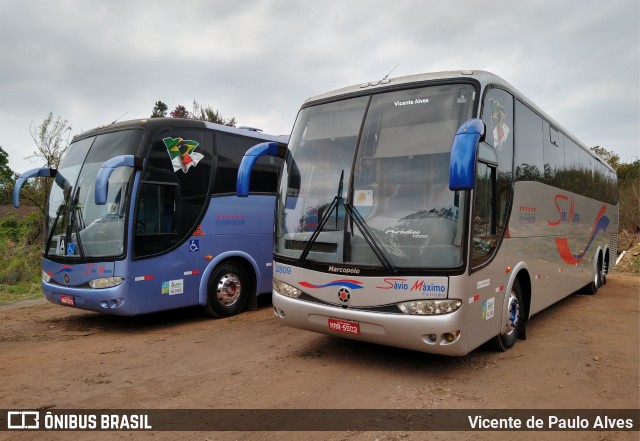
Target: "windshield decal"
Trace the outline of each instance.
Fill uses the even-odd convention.
[[[167,137],[163,139],[165,145],[172,161],[174,172],[181,170],[185,173],[193,166],[195,167],[204,156],[194,150],[200,145],[197,141],[191,140],[186,140],[180,137],[176,138]]]
[[[403,106],[421,104],[425,104],[429,103],[429,98],[418,98],[414,100],[410,99],[403,101],[398,100],[394,101],[394,105],[397,107],[399,106]]]

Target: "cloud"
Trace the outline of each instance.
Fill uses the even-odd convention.
[[[344,86],[381,78],[397,65],[392,77],[430,71],[468,68],[490,70],[506,79],[584,142],[614,150],[627,160],[639,156],[639,7],[636,0],[601,2],[592,0],[512,2],[491,0],[479,3],[471,0],[453,2],[356,0],[306,2],[279,0],[230,2],[226,1],[123,1],[93,2],[50,0],[0,3],[0,57],[6,61],[0,73],[0,144],[10,155],[10,166],[17,172],[37,165],[22,160],[32,149],[28,123],[39,123],[51,112],[71,122],[74,133],[107,123],[127,112],[124,119],[147,117],[158,99],[173,109],[178,103],[190,108],[193,100],[218,109],[225,116],[235,116],[240,124],[262,127],[267,133],[289,133],[301,103],[310,96]]]

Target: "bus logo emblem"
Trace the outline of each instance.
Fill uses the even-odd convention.
[[[338,298],[341,303],[345,304],[349,302],[350,298],[350,291],[346,288],[342,287],[338,292]]]

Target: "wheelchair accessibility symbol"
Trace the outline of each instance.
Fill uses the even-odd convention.
[[[199,240],[191,239],[193,240],[190,240],[189,248],[191,252],[194,252],[199,251]]]

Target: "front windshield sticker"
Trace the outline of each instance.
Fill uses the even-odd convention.
[[[503,146],[506,141],[510,131],[509,127],[504,122],[507,116],[507,112],[504,106],[498,101],[489,98],[489,102],[491,111],[491,118],[493,126],[493,130],[494,148],[495,148],[501,151]]]
[[[399,106],[403,106],[421,104],[425,104],[429,103],[429,99],[428,98],[420,99],[422,98],[418,98],[416,99],[411,99],[403,101],[394,101],[394,105],[397,107]]]
[[[182,170],[185,174],[191,166],[195,167],[204,156],[201,154],[194,151],[199,145],[198,141],[190,140],[185,140],[181,138],[174,138],[169,137],[162,139],[170,156],[173,166],[175,172]]]

